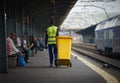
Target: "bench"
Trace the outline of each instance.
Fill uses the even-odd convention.
[[[9,55],[8,58],[8,68],[12,69],[10,68],[14,69],[17,68],[17,56],[15,55]]]

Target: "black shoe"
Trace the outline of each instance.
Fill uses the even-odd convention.
[[[56,59],[54,62],[55,66],[56,65],[58,64]]]

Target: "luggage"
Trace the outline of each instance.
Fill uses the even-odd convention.
[[[20,67],[24,67],[25,65],[25,61],[23,56],[22,55],[18,57],[18,66]]]

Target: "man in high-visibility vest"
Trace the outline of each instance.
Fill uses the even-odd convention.
[[[51,20],[50,25],[47,29],[46,31],[45,42],[45,48],[47,49],[48,46],[49,55],[50,63],[50,67],[52,67],[54,62],[55,65],[57,61],[57,53],[56,40],[56,36],[58,36],[58,27],[54,25],[54,22],[52,21]]]

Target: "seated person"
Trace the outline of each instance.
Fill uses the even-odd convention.
[[[22,56],[22,52],[18,49],[16,47],[14,41],[16,37],[16,34],[15,33],[11,33],[8,37],[6,41],[7,41],[7,52],[8,56],[16,55],[17,57],[17,65],[19,65],[19,57]]]

